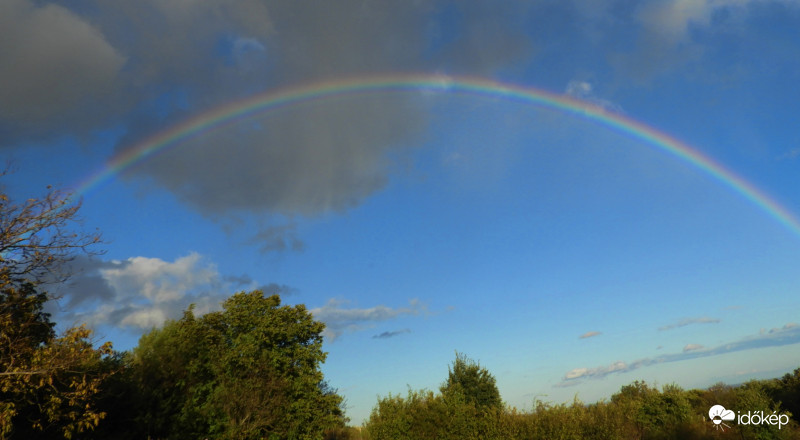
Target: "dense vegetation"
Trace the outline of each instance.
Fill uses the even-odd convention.
[[[800,368],[778,379],[749,382],[738,386],[719,384],[705,390],[684,390],[672,384],[660,388],[638,381],[624,387],[609,400],[587,405],[578,401],[555,405],[535,400],[532,411],[521,411],[504,405],[492,373],[459,352],[438,392],[409,390],[408,395],[381,397],[363,428],[345,427],[342,398],[326,384],[319,367],[327,355],[322,350],[323,326],[302,305],[282,306],[279,296],[264,296],[262,291],[238,292],[223,303],[222,310],[197,317],[190,306],[183,316],[143,336],[134,350],[114,353],[110,343],[97,344],[89,330],[81,325],[57,335],[44,304],[54,299],[45,288],[68,279],[64,264],[78,252],[89,252],[100,240],[99,235],[68,232],[78,208],[63,193],[52,191],[44,197],[14,204],[0,192],[0,439],[92,438],[97,439],[352,439],[390,440],[443,439],[700,439],[711,438],[752,439],[800,439]],[[717,404],[740,410],[782,415],[786,422],[783,426],[767,423],[744,425],[731,421],[724,431],[708,419],[708,409]]]
[[[800,368],[780,379],[753,381],[737,386],[718,384],[705,390],[684,390],[675,385],[665,385],[660,389],[639,381],[622,387],[610,400],[587,405],[577,400],[570,404],[555,405],[536,400],[532,411],[524,412],[502,406],[493,396],[499,396],[490,372],[458,353],[448,378],[439,393],[409,390],[406,396],[389,396],[380,399],[363,429],[353,433],[353,438],[376,440],[457,439],[538,439],[547,440],[588,439],[618,440],[647,439],[800,439],[798,412],[800,408]],[[766,414],[784,414],[788,424],[780,427],[776,424],[739,425],[735,422],[727,422],[728,427],[714,425],[708,418],[709,408],[716,405]],[[471,385],[454,387],[453,383],[466,383]]]

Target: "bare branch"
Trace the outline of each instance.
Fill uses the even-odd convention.
[[[74,224],[80,222],[77,213],[81,205],[81,200],[73,201],[71,193],[49,188],[47,194],[41,198],[32,198],[20,203],[12,203],[5,193],[0,193],[0,275],[2,281],[11,282],[27,281],[35,284],[63,282],[70,276],[64,265],[80,253],[95,255],[101,253],[92,246],[101,243],[101,235],[97,231],[90,233],[71,231]],[[1,172],[0,178],[7,173]]]

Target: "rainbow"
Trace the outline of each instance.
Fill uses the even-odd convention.
[[[800,238],[800,221],[790,212],[766,194],[722,165],[681,141],[633,119],[588,102],[538,89],[503,83],[483,78],[430,74],[393,74],[370,77],[362,76],[316,82],[269,91],[212,109],[155,134],[111,158],[103,169],[78,186],[73,194],[81,196],[134,164],[142,161],[165,149],[200,135],[229,126],[243,119],[284,107],[335,97],[376,93],[413,93],[425,92],[462,94],[502,99],[556,110],[581,117],[640,140],[695,167],[734,191],[755,205]]]

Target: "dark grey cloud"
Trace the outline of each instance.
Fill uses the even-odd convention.
[[[664,331],[695,324],[715,324],[720,322],[720,320],[715,318],[705,317],[697,317],[695,318],[686,318],[682,319],[676,323],[671,324],[659,327],[658,330],[660,331]]]
[[[72,274],[64,284],[54,286],[54,293],[56,297],[62,297],[66,301],[62,305],[68,309],[73,309],[89,303],[112,301],[116,295],[115,290],[102,275],[102,271],[108,269],[125,269],[131,261],[108,261],[97,258],[91,258],[83,255],[79,255],[68,262],[64,268],[65,273]]]
[[[244,286],[251,285],[254,281],[249,275],[244,274],[240,275],[224,275],[223,280],[232,284],[236,286]]]
[[[272,252],[279,252],[290,251],[297,252],[305,250],[305,243],[298,237],[296,229],[296,223],[292,223],[262,227],[259,231],[247,240],[247,244],[254,244],[258,246],[261,252],[265,253]]]
[[[373,335],[372,339],[387,339],[403,334],[412,332],[410,331],[412,330],[406,328],[406,329],[399,330],[393,331],[385,331],[379,334]]]
[[[340,98],[281,110],[196,140],[163,153],[134,170],[135,176],[146,176],[179,196],[183,201],[210,216],[234,212],[250,212],[310,216],[349,209],[385,186],[393,169],[392,162],[409,153],[409,146],[417,145],[428,124],[425,108],[412,96],[376,94],[351,98]],[[350,0],[333,3],[276,1],[259,3],[264,9],[254,15],[244,12],[230,15],[233,57],[267,57],[259,78],[254,78],[249,88],[240,86],[248,80],[240,77],[234,83],[221,77],[213,79],[214,89],[229,89],[219,99],[216,92],[197,90],[206,108],[258,91],[335,78],[403,71],[430,71],[446,66],[462,72],[492,72],[525,53],[525,38],[521,28],[514,30],[502,25],[502,7],[492,6],[495,19],[487,19],[485,8],[469,2],[460,8],[460,28],[444,42],[431,46],[429,34],[446,2],[409,3],[386,1],[365,2]],[[296,249],[303,244],[278,226],[263,230],[258,237],[264,251]],[[197,51],[209,38],[198,38],[196,28],[177,28],[184,32],[169,44]],[[263,27],[251,32],[237,22],[237,18],[262,16]],[[208,68],[193,68],[170,75],[181,78],[201,76]],[[177,62],[166,55],[151,63],[156,66],[172,65]],[[136,144],[138,132],[132,133],[121,146]],[[195,58],[183,60],[186,55],[177,55],[179,65],[191,64]],[[256,7],[229,3],[226,7],[243,10]],[[146,134],[160,126],[148,121]],[[141,53],[136,59],[152,59],[155,55]],[[250,70],[260,70],[255,59],[251,59]],[[174,18],[180,24],[189,19],[179,14]],[[215,33],[195,24],[202,32]],[[166,35],[153,44],[158,46]]]
[[[270,283],[268,284],[259,286],[257,289],[263,291],[265,295],[279,295],[283,297],[297,294],[298,290],[297,289],[287,285],[274,283]]]
[[[567,372],[561,382],[555,386],[561,387],[574,385],[584,379],[600,379],[614,373],[622,373],[657,364],[676,362],[747,350],[796,344],[800,342],[800,327],[795,323],[789,323],[780,328],[777,328],[722,345],[709,348],[704,347],[698,344],[687,344],[680,353],[672,353],[650,358],[645,358],[628,363],[621,361],[617,361],[607,366],[576,368]]]
[[[121,123],[127,131],[116,150],[120,153],[153,134],[196,114],[263,92],[333,78],[410,71],[491,74],[533,54],[523,21],[514,19],[530,8],[520,3],[468,2],[456,4],[444,1],[409,2],[348,0],[336,2],[249,0],[212,0],[204,2],[166,2],[158,0],[81,0],[64,5],[21,0],[10,0],[0,5],[0,134],[5,141],[48,132],[79,134]],[[332,100],[285,109],[182,144],[152,158],[124,174],[129,178],[149,182],[148,188],[167,188],[186,204],[215,219],[242,214],[309,216],[349,209],[385,186],[398,160],[402,161],[427,128],[427,114],[414,95],[372,95],[368,97]],[[301,248],[303,243],[287,230],[265,228],[258,236],[265,251]]]
[[[390,98],[372,97],[361,99],[319,103],[310,108],[290,109],[257,121],[259,127],[235,127],[231,130],[216,133],[166,151],[136,168],[136,173],[149,175],[160,185],[175,193],[186,203],[211,216],[229,213],[273,213],[310,216],[333,211],[343,211],[354,206],[386,184],[391,168],[387,154],[402,154],[404,149],[393,144],[401,135],[409,136],[418,130],[410,128],[421,123],[419,114],[407,113],[401,103]],[[294,223],[266,227],[255,237],[266,250],[302,249],[302,243],[294,234]]]
[[[230,286],[235,288],[252,289],[261,290],[266,295],[279,295],[284,297],[297,294],[298,290],[290,286],[284,284],[272,283],[262,285],[258,285],[256,281],[247,274],[240,275],[228,275],[222,276],[222,281]]]
[[[0,61],[0,113],[0,147],[9,147],[15,139],[37,138],[55,133],[58,129],[86,129],[99,119],[104,121],[109,109],[102,107],[111,103],[109,98],[118,86],[118,76],[126,60],[125,56],[113,47],[97,27],[60,4],[51,3],[40,6],[28,0],[4,0],[0,5]]]

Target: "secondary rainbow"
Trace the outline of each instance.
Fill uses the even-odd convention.
[[[80,196],[136,163],[140,162],[165,149],[209,132],[220,129],[244,119],[288,106],[335,97],[376,93],[413,93],[428,92],[472,95],[502,99],[562,111],[597,123],[643,141],[693,166],[717,180],[754,204],[800,238],[800,221],[790,212],[762,191],[712,159],[677,139],[633,119],[588,102],[538,89],[503,83],[483,78],[443,75],[417,74],[393,75],[361,76],[310,83],[266,92],[207,111],[168,128],[126,149],[111,159],[102,170],[77,187],[75,194]]]

